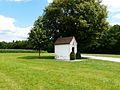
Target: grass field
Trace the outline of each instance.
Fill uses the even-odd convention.
[[[96,56],[107,57],[120,58],[120,54],[82,54],[85,55]]]
[[[43,53],[41,58],[39,59],[37,56],[39,55],[32,53],[0,53],[0,90],[120,90],[120,63],[106,61],[98,60],[94,60],[90,59],[79,62],[61,61],[53,60],[54,56],[53,54]]]

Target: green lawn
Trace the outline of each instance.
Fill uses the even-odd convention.
[[[118,54],[81,54],[84,55],[96,56],[107,57],[120,58],[120,54],[116,55]]]
[[[41,59],[38,58],[36,54],[30,53],[0,53],[0,90],[120,90],[120,63],[114,62],[105,61],[99,60],[94,60],[90,59],[79,62],[61,61],[53,60],[53,54],[43,53]]]

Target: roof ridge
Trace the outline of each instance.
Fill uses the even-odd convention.
[[[73,37],[75,36],[69,36],[65,37],[59,37],[62,38],[66,38]]]
[[[64,44],[70,44],[70,43],[74,37],[75,36],[70,36],[68,37],[61,37],[56,40],[55,45]]]

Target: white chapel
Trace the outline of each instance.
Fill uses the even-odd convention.
[[[56,40],[55,45],[55,59],[68,60],[70,60],[70,54],[74,48],[74,52],[77,53],[77,44],[76,40],[74,36],[70,36],[72,37],[61,37]]]

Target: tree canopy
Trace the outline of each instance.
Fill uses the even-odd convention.
[[[105,31],[103,36],[101,36],[103,37],[99,39],[96,43],[96,45],[90,47],[85,49],[84,51],[83,49],[83,52],[92,53],[112,53],[116,54],[120,53],[120,46],[119,48],[120,44],[120,25],[113,25],[115,26],[110,26],[110,28],[106,31]]]
[[[42,21],[41,23],[42,17],[38,17],[38,20],[35,21],[34,26],[29,34],[29,38],[28,38],[32,45],[34,46],[32,47],[39,51],[39,57],[40,55],[40,51],[45,48],[45,45],[47,44],[45,44],[47,41],[46,33],[45,30],[42,29]]]
[[[48,35],[51,41],[52,39],[53,43],[58,37],[63,36],[75,36],[77,40],[78,44],[78,49],[83,48],[85,48],[95,44],[96,40],[100,38],[102,35],[104,31],[108,29],[108,24],[106,20],[107,16],[107,11],[105,6],[101,4],[102,3],[98,0],[54,0],[53,3],[50,4],[45,8],[43,18],[43,27],[46,31],[47,37]]]

